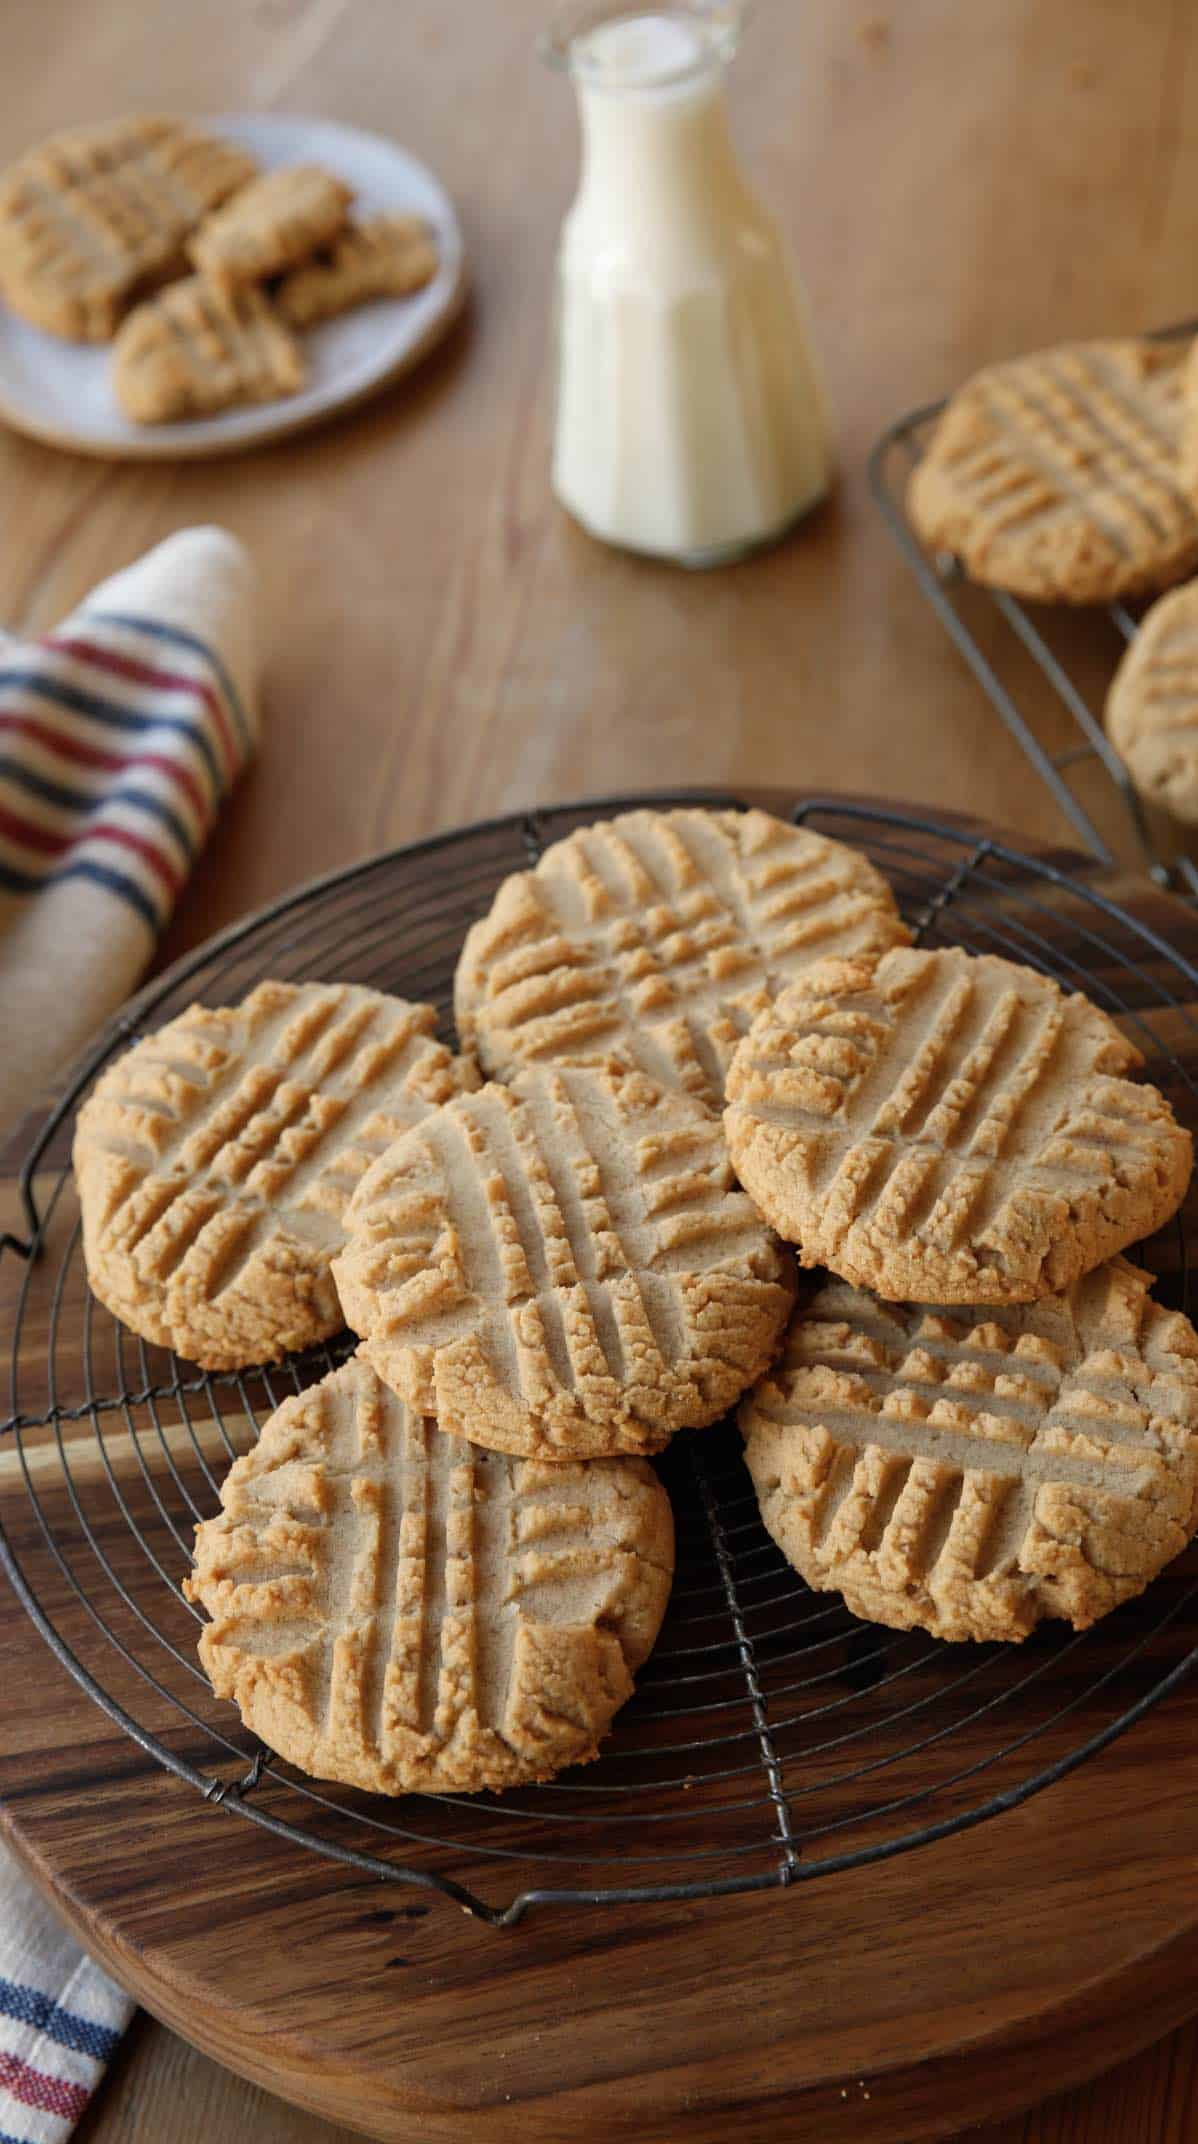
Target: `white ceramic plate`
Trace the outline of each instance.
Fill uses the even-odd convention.
[[[436,277],[421,290],[403,299],[374,301],[302,335],[309,371],[308,386],[296,396],[200,419],[149,426],[134,425],[119,412],[110,384],[111,345],[74,344],[51,337],[0,307],[0,417],[19,430],[52,444],[103,457],[152,459],[198,457],[232,452],[299,430],[362,398],[415,363],[442,334],[460,308],[465,288],[464,250],[458,221],[446,191],[424,166],[392,141],[332,122],[278,115],[241,115],[200,123],[248,148],[266,169],[305,160],[322,163],[356,189],[355,213],[397,212],[419,214],[435,229],[440,257]]]

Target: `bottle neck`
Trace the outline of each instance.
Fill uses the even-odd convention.
[[[668,219],[698,227],[725,213],[730,198],[745,191],[729,129],[721,66],[715,63],[691,81],[659,90],[620,90],[584,83],[578,84],[583,148],[579,207],[630,229]]]

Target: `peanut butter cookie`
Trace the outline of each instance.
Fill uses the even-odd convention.
[[[190,258],[201,274],[223,289],[239,289],[287,271],[332,244],[346,223],[353,190],[320,166],[289,166],[264,174],[242,189],[204,223],[189,244]]]
[[[907,511],[927,546],[956,554],[972,578],[1035,600],[1094,603],[1161,588],[1187,575],[1198,562],[1198,516],[1179,464],[1183,432],[1186,343],[1145,341],[1071,343],[984,369],[952,397],[909,487]]]
[[[764,1215],[809,1266],[820,1265],[887,1298],[979,1304],[1026,1301],[1058,1289],[1167,1221],[1185,1195],[1192,1144],[1158,1090],[1123,1077],[1143,1060],[1112,1021],[1080,994],[1067,995],[1049,978],[1017,963],[953,950],[896,949],[874,962],[828,961],[809,971],[760,1016],[733,1059],[724,1121],[734,1168]]]
[[[110,341],[127,309],[148,290],[184,268],[184,243],[204,217],[256,174],[257,164],[244,150],[171,118],[135,117],[54,136],[19,160],[0,181],[0,290],[6,303],[33,325],[71,341]]]
[[[1064,1617],[1080,1630],[1138,1592],[1186,1545],[1198,1522],[1198,1337],[1187,1320],[1152,1301],[1149,1276],[1118,1258],[1077,1281],[1066,1295],[984,1311],[884,1304],[840,1281],[829,1282],[795,1318],[782,1358],[741,1406],[745,1453],[767,1528],[792,1565],[817,1589],[840,1591],[853,1613],[900,1629],[921,1627],[948,1639],[1021,1639],[1044,1617]]]
[[[131,313],[116,336],[112,385],[123,412],[135,422],[150,424],[215,413],[236,405],[257,403],[298,393],[306,382],[306,365],[298,345],[263,293],[252,287],[225,295],[197,276],[174,283]]]
[[[1186,823],[1198,825],[1198,581],[1163,596],[1149,611],[1119,665],[1106,701],[1106,727],[1140,794]]]
[[[790,1261],[732,1178],[718,1118],[700,1104],[620,1067],[523,1071],[510,1086],[491,1085],[451,1102],[402,1138],[365,1174],[346,1215],[346,1245],[333,1270],[347,1318],[374,1369],[416,1409],[476,1443],[537,1457],[578,1458],[661,1449],[676,1430],[710,1423],[726,1410],[770,1360],[794,1299]]]
[[[553,1467],[477,1449],[412,1413],[358,1357],[279,1409],[222,1485],[220,1514],[197,1527],[194,1574],[184,1589],[211,1617],[200,1638],[200,1658],[218,1696],[235,1701],[248,1728],[306,1772],[378,1793],[503,1789],[591,1759],[656,1639],[674,1571],[669,1498],[646,1462],[632,1459]]]
[[[286,322],[297,330],[310,327],[372,300],[410,295],[428,283],[437,271],[438,253],[434,234],[422,220],[413,216],[381,215],[361,223],[348,223],[327,249],[283,276],[273,294],[276,308]]]
[[[356,986],[266,982],[235,1008],[210,1009],[197,1005],[137,1043],[106,1071],[80,1110],[74,1149],[88,1279],[97,1297],[132,1330],[212,1370],[228,1370],[269,1361],[339,1330],[343,1321],[330,1271],[349,1197],[376,1156],[473,1077],[434,1037],[435,1011]]]
[[[514,875],[501,885],[488,915],[467,934],[457,972],[454,1005],[460,1037],[488,1072],[503,1074],[522,1063],[599,1062],[613,1056],[718,1108],[731,1050],[778,989],[821,955],[877,953],[908,938],[886,881],[859,852],[757,810],[641,809],[580,829],[546,850],[535,869]]]

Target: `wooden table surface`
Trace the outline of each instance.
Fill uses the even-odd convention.
[[[540,800],[686,781],[828,785],[976,811],[1030,834],[1060,837],[1062,822],[943,640],[883,530],[864,483],[865,451],[891,415],[946,388],[977,362],[1068,335],[1116,332],[1198,311],[1198,18],[1185,0],[908,0],[891,12],[836,0],[762,0],[734,77],[734,112],[751,165],[800,247],[830,382],[844,469],[838,497],[787,544],[753,564],[697,579],[600,550],[550,502],[546,472],[552,373],[547,324],[555,233],[572,186],[576,149],[570,94],[531,57],[546,0],[205,0],[42,0],[9,12],[0,87],[0,151],[6,157],[51,128],[135,108],[309,110],[391,133],[434,166],[458,198],[475,276],[472,312],[415,379],[315,436],[237,460],[176,467],[111,467],[0,438],[0,622],[17,632],[51,625],[96,579],[177,526],[216,519],[246,539],[260,564],[267,687],[264,746],[182,902],[165,951],[174,954],[301,878],[439,827]],[[92,2144],[213,2144],[252,2133],[261,2144],[331,2144],[350,2135],[268,2099],[142,2018],[80,2133]],[[973,2137],[994,2144],[1181,2144],[1198,2130],[1197,2033],[1188,2028],[1098,2083]]]

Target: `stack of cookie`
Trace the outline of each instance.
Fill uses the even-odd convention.
[[[353,1360],[280,1409],[224,1484],[221,1515],[199,1526],[191,1595],[209,1611],[200,1653],[215,1686],[269,1744],[312,1771],[384,1791],[507,1785],[592,1755],[661,1624],[673,1566],[669,1501],[645,1457],[746,1399],[743,1420],[766,1521],[812,1584],[837,1584],[859,1611],[959,1635],[1021,1634],[1040,1613],[1088,1619],[1138,1587],[1186,1538],[1198,1515],[1198,1338],[1147,1300],[1147,1279],[1110,1257],[1175,1207],[1188,1176],[1189,1142],[1159,1095],[1124,1078],[1136,1055],[1100,1012],[1008,963],[913,951],[887,885],[861,855],[764,813],[638,811],[579,830],[505,884],[464,944],[455,991],[460,1057],[435,1040],[433,1011],[348,985],[264,984],[236,1009],[192,1009],[110,1067],[79,1114],[75,1156],[91,1287],[134,1330],[212,1369],[241,1369],[350,1326],[360,1342]],[[855,1284],[795,1311],[796,1275],[785,1239]],[[865,1289],[997,1306],[957,1332],[949,1312],[884,1309]]]
[[[1116,1255],[1174,1214],[1189,1183],[1192,1143],[1157,1090],[1127,1078],[1140,1056],[1102,1011],[1030,968],[958,950],[897,949],[876,961],[820,963],[762,1014],[732,1061],[725,1124],[735,1168],[765,1214],[833,1279],[818,1289],[791,1330],[782,1359],[742,1412],[748,1459],[769,1531],[812,1586],[837,1588],[857,1613],[900,1628],[921,1626],[947,1638],[1022,1638],[1041,1617],[1064,1616],[1080,1629],[1137,1592],[1185,1545],[1198,1523],[1198,1337],[1186,1320],[1151,1301],[1149,1277]]]
[[[71,340],[114,343],[113,385],[122,410],[137,423],[163,422],[298,393],[308,373],[298,332],[376,298],[404,296],[424,286],[436,271],[434,237],[419,219],[395,215],[352,221],[352,192],[338,177],[314,165],[262,173],[243,149],[175,119],[134,118],[55,137],[21,159],[0,181],[0,296],[32,324]]]
[[[1068,344],[986,368],[951,398],[909,486],[908,507],[914,528],[931,549],[956,556],[972,579],[1036,602],[1107,603],[1154,594],[1198,571],[1198,349],[1185,338]],[[1141,795],[1182,821],[1198,824],[1198,584],[1192,583],[1155,603],[1117,671],[1105,704],[1108,733]]]

